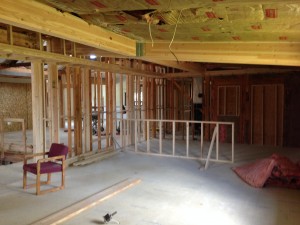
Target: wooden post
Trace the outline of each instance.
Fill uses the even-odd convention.
[[[112,142],[111,145],[113,145],[115,140],[114,139],[116,132],[117,122],[116,105],[116,73],[112,73],[112,77],[111,100],[111,109],[112,113],[111,114],[111,138],[110,138]],[[114,64],[115,64],[115,59],[113,58],[111,63]]]
[[[146,117],[147,103],[147,79],[148,78],[144,77],[142,79],[142,94],[143,98],[141,99],[143,99],[142,106],[142,113],[141,117],[143,121],[148,117]],[[143,139],[146,140],[147,136],[146,122],[144,122],[142,127],[143,133]]]
[[[156,95],[155,80],[153,77],[151,80],[151,97],[152,95],[151,102],[151,119],[156,119]],[[156,136],[156,124],[154,121],[152,124],[152,137],[155,138]]]
[[[39,50],[43,50],[43,45],[42,34],[40,33],[36,33],[36,44],[37,42],[36,48]]]
[[[129,118],[131,119],[135,119],[134,114],[135,116],[134,103],[134,76],[129,76],[129,82],[128,95],[129,99],[128,104],[130,110],[129,111]],[[134,121],[132,120],[130,121],[129,132],[129,139],[131,144],[134,143],[134,133],[135,135],[134,126]]]
[[[97,106],[98,104],[97,111],[98,116],[97,127],[98,147],[98,151],[102,149],[101,136],[101,129],[103,125],[102,122],[103,118],[102,101],[102,75],[100,71],[97,71]]]
[[[123,122],[123,103],[124,105],[123,100],[123,74],[120,74],[120,112],[121,110],[120,119],[120,132],[121,146],[123,149],[124,145],[124,134],[123,127],[124,129]]]
[[[74,110],[74,147],[75,155],[79,155],[82,154],[82,121],[81,102],[81,71],[80,67],[75,67],[74,80],[73,78],[74,83],[73,88]]]
[[[0,140],[1,156],[1,160],[5,159],[4,158],[4,124],[3,124],[4,122],[2,117],[0,117]]]
[[[84,134],[83,153],[88,152],[92,150],[92,142],[91,137],[92,139],[91,132],[91,81],[90,83],[91,75],[91,71],[89,68],[86,68],[82,69],[82,77],[83,99],[82,97],[83,103],[83,121],[84,129],[83,127]]]
[[[105,90],[106,98],[105,102],[106,114],[106,122],[105,120],[106,128],[106,149],[109,145],[109,141],[110,129],[110,104],[109,106],[110,98],[110,88],[111,78],[111,74],[107,72],[105,72]],[[108,63],[109,63],[107,58],[106,61]]]
[[[64,128],[64,120],[65,110],[64,105],[65,101],[64,96],[64,89],[66,82],[66,75],[64,72],[62,75],[61,73],[61,77],[62,78],[58,79],[58,83],[59,99],[58,98],[59,104],[59,126],[60,128]]]
[[[106,78],[106,147],[110,147],[111,145],[111,137],[113,128],[112,127],[112,73],[110,72],[108,72]]]
[[[140,82],[140,78],[141,80],[140,76],[136,76],[136,98],[137,102],[136,113],[136,118],[138,121],[137,120],[138,125],[137,126],[138,142],[142,141],[141,140],[141,120],[140,122],[141,116],[141,95]]]
[[[211,97],[210,99],[211,91],[211,81],[210,77],[206,77],[204,76],[203,88],[204,92],[203,107],[203,112],[204,112],[203,116],[203,120],[209,121],[211,119],[210,116],[210,103]],[[204,125],[204,133],[205,131],[204,138],[205,140],[209,140],[210,138],[210,129],[211,125],[209,124],[202,124],[203,127]]]
[[[31,68],[32,74],[31,78],[32,92],[32,107],[33,129],[33,152],[35,153],[44,151],[45,144],[44,133],[44,122],[43,124],[44,106],[43,98],[44,96],[43,89],[44,85],[43,64],[41,61],[33,61],[31,64]]]
[[[127,113],[127,118],[130,119],[134,119],[134,80],[132,75],[131,75],[127,77],[129,79],[126,79],[127,83],[127,94],[126,98],[128,108]],[[130,144],[134,143],[134,125],[133,121],[129,120],[131,121],[128,120],[127,126],[128,136],[127,135],[128,144]],[[131,62],[129,59],[127,62],[127,67],[131,67]]]
[[[72,114],[71,109],[72,104],[71,97],[71,77],[70,68],[68,64],[66,67],[66,71],[67,89],[67,99],[66,103],[67,109],[67,115],[68,133],[68,141],[69,153],[69,157],[72,157],[72,148],[73,150],[72,141],[72,129],[71,124],[72,120],[71,118]]]
[[[56,63],[48,63],[48,88],[49,86],[48,93],[49,111],[48,113],[50,121],[50,143],[58,143],[60,142],[59,137],[59,113],[58,92],[58,72]]]

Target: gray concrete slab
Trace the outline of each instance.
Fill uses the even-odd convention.
[[[269,187],[261,189],[257,189],[249,186],[241,180],[232,171],[230,167],[248,162],[260,157],[263,147],[237,146],[237,160],[235,164],[223,164],[211,163],[207,171],[199,170],[203,165],[196,160],[192,160],[136,154],[129,150],[121,152],[106,160],[79,167],[69,167],[66,172],[66,186],[64,190],[40,196],[35,196],[35,189],[22,190],[22,164],[18,163],[0,167],[0,224],[29,224],[45,217],[80,200],[127,178],[138,178],[143,179],[141,183],[117,195],[65,222],[64,224],[103,224],[103,216],[107,213],[118,212],[113,218],[126,225],[178,225],[218,224],[227,225],[282,225],[298,225],[300,220],[300,194],[299,190]],[[299,156],[299,149],[265,148],[265,154],[279,151],[295,159]],[[59,183],[59,176],[53,176],[53,183]],[[30,176],[30,180],[34,182],[34,176]]]

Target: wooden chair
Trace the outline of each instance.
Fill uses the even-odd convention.
[[[53,143],[50,148],[49,152],[44,153],[40,153],[29,155],[24,158],[23,173],[23,189],[36,186],[36,194],[38,195],[56,191],[64,189],[65,177],[65,160],[67,156],[68,152],[68,147],[62,144]],[[46,184],[50,184],[51,180],[51,173],[61,172],[61,186],[52,188],[42,191],[40,190],[40,186]],[[36,175],[36,183],[27,185],[27,171]],[[38,160],[37,163],[27,163],[27,160],[36,156],[44,156],[44,158]],[[41,174],[47,174],[47,181],[41,182]],[[46,155],[49,157],[45,158],[45,156]]]

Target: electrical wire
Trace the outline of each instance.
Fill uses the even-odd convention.
[[[149,29],[149,34],[151,39],[152,47],[154,46],[154,43],[151,30],[151,25],[152,17],[151,15],[149,22],[148,21]]]
[[[180,18],[182,13],[183,9],[181,9],[178,17],[176,23],[172,39],[169,45],[169,49],[172,54],[175,58],[177,62],[178,64],[179,62],[179,61],[177,57],[173,51],[172,52],[171,46],[174,40],[178,24]]]

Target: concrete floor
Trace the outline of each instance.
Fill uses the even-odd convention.
[[[67,221],[63,224],[103,224],[103,216],[107,213],[118,212],[113,218],[126,225],[188,225],[211,224],[234,225],[298,225],[300,221],[300,194],[299,190],[269,187],[261,189],[257,189],[249,186],[245,183],[231,170],[232,166],[243,164],[258,158],[268,156],[274,152],[279,152],[295,160],[300,158],[300,149],[288,149],[242,145],[236,145],[236,162],[232,164],[223,164],[211,163],[209,169],[205,171],[200,169],[204,167],[200,162],[193,160],[154,156],[133,153],[131,148],[115,155],[108,159],[80,167],[69,167],[66,172],[66,186],[64,190],[40,196],[35,195],[35,189],[22,190],[22,164],[18,163],[0,167],[0,224],[7,225],[21,225],[30,224],[83,199],[116,183],[127,178],[140,178],[143,182],[105,201]],[[54,184],[59,183],[59,176],[53,175]],[[30,180],[34,182],[34,175]]]

